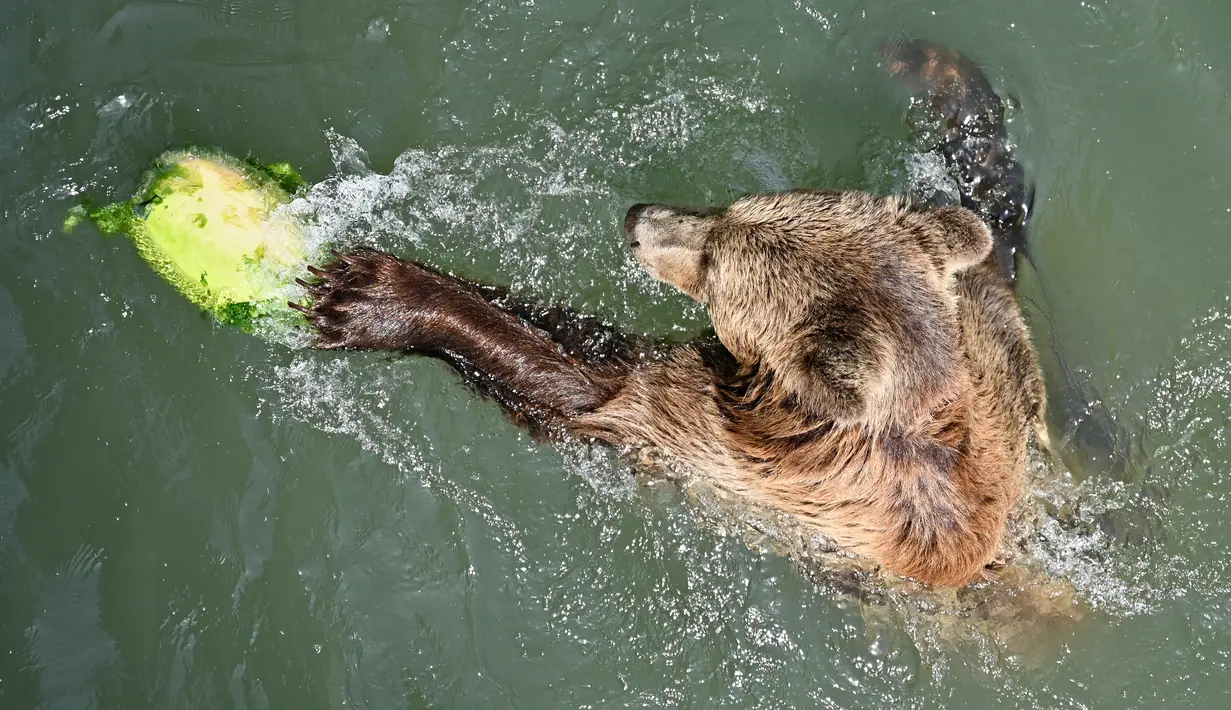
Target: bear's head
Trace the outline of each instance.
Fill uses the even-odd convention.
[[[747,371],[758,373],[790,405],[837,424],[876,426],[907,425],[950,397],[965,379],[952,274],[984,260],[993,243],[988,227],[970,211],[955,207],[923,208],[901,199],[854,192],[795,191],[743,197],[724,209],[635,205],[624,220],[627,240],[648,272],[707,306],[719,339]]]

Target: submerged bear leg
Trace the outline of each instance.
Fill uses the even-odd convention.
[[[544,332],[496,304],[505,295],[494,289],[481,287],[379,251],[362,249],[349,254],[335,254],[335,260],[321,269],[310,269],[316,278],[313,282],[300,281],[312,299],[311,305],[290,304],[305,314],[318,332],[316,346],[327,349],[394,350],[428,354],[446,360],[471,381],[510,408],[536,422],[573,417],[597,408],[617,391],[628,368],[621,358],[585,359],[583,355],[568,352]],[[556,323],[568,321],[557,313]]]
[[[1026,180],[1022,166],[1014,155],[1005,124],[1003,103],[982,70],[971,60],[945,47],[920,39],[888,45],[883,51],[890,73],[904,79],[913,91],[915,100],[925,103],[935,124],[924,127],[939,137],[933,149],[943,156],[951,177],[957,182],[962,204],[981,216],[993,231],[995,264],[999,273],[1013,283],[1016,276],[1016,257],[1027,251],[1028,230],[1033,206],[1033,189]],[[1049,390],[1051,411],[1057,415],[1059,440],[1066,443],[1064,457],[1079,472],[1099,471],[1119,477],[1126,477],[1131,439],[1082,376],[1070,369],[1060,343],[1052,339],[1050,344],[1060,376]],[[1049,319],[1051,309],[1044,290],[1042,312]]]
[[[935,150],[943,156],[951,177],[957,182],[962,205],[979,215],[990,227],[994,236],[994,257],[999,272],[1011,282],[1015,279],[1017,254],[1026,247],[1027,232],[1033,200],[1033,189],[1025,180],[1024,171],[1012,151],[1005,124],[1003,103],[980,68],[967,58],[944,47],[920,39],[888,45],[884,51],[890,73],[904,79],[914,92],[915,99],[926,105],[937,125],[928,126],[937,136]]]

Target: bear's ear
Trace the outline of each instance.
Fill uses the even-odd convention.
[[[945,206],[931,210],[930,239],[939,251],[935,256],[948,272],[960,271],[981,262],[991,251],[993,244],[993,238],[987,225],[974,213],[961,207]]]

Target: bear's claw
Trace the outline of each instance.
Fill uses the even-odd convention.
[[[289,306],[304,315],[317,332],[314,346],[323,349],[404,349],[414,345],[405,341],[403,324],[411,304],[405,303],[405,295],[419,290],[398,285],[414,278],[414,266],[385,253],[369,249],[359,249],[349,255],[331,251],[332,260],[322,268],[307,266],[313,280],[296,279],[296,283],[306,290],[308,303],[288,302]]]

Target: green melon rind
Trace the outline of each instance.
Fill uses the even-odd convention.
[[[216,151],[192,148],[160,155],[132,199],[100,207],[85,205],[71,211],[64,225],[67,230],[88,219],[106,234],[127,234],[152,268],[193,302],[223,322],[251,331],[258,320],[266,318],[282,319],[292,313],[286,305],[286,288],[308,260],[301,224],[275,211],[307,184],[288,163],[263,164],[251,159],[239,160]]]

